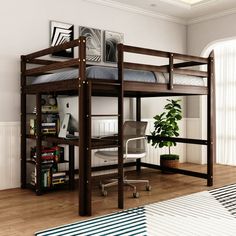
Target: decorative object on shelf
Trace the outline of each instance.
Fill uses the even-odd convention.
[[[46,104],[46,101],[43,97],[41,100],[41,104],[42,106]],[[35,107],[35,109],[36,109],[36,108]]]
[[[124,35],[121,33],[110,31],[105,31],[104,34],[104,41],[105,47],[104,45],[105,54],[104,52],[105,57],[105,59],[104,57],[105,62],[113,62],[113,63],[117,62],[117,46],[119,43],[123,43],[124,39]]]
[[[92,62],[101,62],[101,30],[82,26],[80,26],[79,29],[79,35],[81,36],[85,36],[86,38],[86,60]]]
[[[176,146],[176,142],[172,141],[169,141],[161,139],[161,137],[178,137],[179,135],[179,128],[178,123],[182,118],[182,112],[180,102],[182,100],[173,100],[167,99],[168,103],[166,104],[164,108],[166,111],[154,117],[155,120],[154,125],[154,131],[151,132],[151,135],[148,140],[155,148],[159,147],[161,148],[165,146],[169,148],[168,149],[169,153],[160,155],[160,165],[164,167],[177,168],[178,168],[179,162],[179,155],[173,154],[171,154],[171,149],[170,151],[171,146]]]
[[[42,106],[42,113],[58,113],[58,107],[55,105],[46,105]]]
[[[36,119],[32,118],[31,117],[29,124],[30,125],[29,132],[30,135],[35,135],[36,133]]]
[[[71,41],[74,39],[74,25],[72,24],[65,23],[54,21],[50,21],[50,28],[51,32],[50,37],[50,46],[56,46],[63,43]],[[55,56],[73,58],[74,56],[74,49],[73,47],[58,52],[52,53],[52,56]]]
[[[56,106],[56,102],[57,104],[56,99],[53,95],[49,95],[48,98],[48,104],[52,106]],[[44,105],[45,105],[45,104],[44,103]]]

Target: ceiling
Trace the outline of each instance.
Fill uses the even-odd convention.
[[[195,23],[200,21],[217,17],[234,13],[236,13],[236,0],[86,0],[88,1],[101,4],[110,6],[125,10],[132,11],[138,13],[150,15],[155,17],[164,18],[178,22],[182,23],[187,24]]]

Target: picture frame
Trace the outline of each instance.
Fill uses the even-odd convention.
[[[124,42],[124,37],[123,33],[122,33],[111,31],[106,30],[105,32],[104,30],[104,62],[116,63],[117,61],[117,45]]]
[[[79,29],[79,35],[82,36],[86,37],[86,60],[90,62],[101,62],[102,54],[102,45],[101,30],[99,29],[82,26],[80,26]]]
[[[72,41],[74,38],[74,25],[72,24],[55,21],[50,21],[50,46],[56,46],[66,42]],[[63,57],[69,58],[73,58],[74,56],[74,48],[69,48],[58,52],[52,53],[52,56]]]

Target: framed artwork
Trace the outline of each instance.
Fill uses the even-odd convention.
[[[68,42],[74,39],[74,25],[66,23],[54,21],[50,21],[50,44],[51,46],[55,46],[63,43]],[[59,52],[53,53],[52,56],[64,57],[73,58],[74,56],[74,48],[70,48]]]
[[[105,56],[104,61],[106,62],[110,62],[114,63],[117,62],[117,44],[122,43],[123,43],[124,39],[123,39],[124,37],[122,33],[115,32],[109,31],[105,31],[104,34],[104,45],[105,43],[104,50],[105,50],[104,54]]]
[[[79,35],[82,36],[86,37],[86,60],[92,62],[101,62],[101,30],[82,26],[80,26],[79,29]]]

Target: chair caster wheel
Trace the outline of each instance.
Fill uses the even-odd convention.
[[[106,197],[108,194],[109,193],[105,190],[102,191],[102,196]]]
[[[139,193],[138,192],[134,192],[133,194],[133,198],[139,198]]]
[[[151,191],[152,188],[151,185],[147,185],[146,187],[146,191]]]

